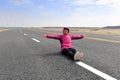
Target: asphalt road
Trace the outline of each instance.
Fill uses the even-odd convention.
[[[61,55],[60,50],[60,46],[59,41],[53,39],[43,38],[42,35],[45,34],[49,33],[54,34],[58,32],[48,31],[42,31],[38,30],[38,31],[30,29],[31,30],[22,28],[21,29],[17,29],[0,32],[0,80],[104,80],[106,79],[100,76],[99,77],[99,73],[95,73],[91,71],[80,65],[76,64],[77,62],[76,62],[65,56]],[[79,51],[82,51],[84,54],[84,56],[79,62],[82,62],[106,74],[112,77],[113,79],[120,80],[120,43],[112,42],[97,39],[83,38],[85,39],[78,40],[74,40],[73,43],[74,47]],[[109,40],[120,41],[120,36],[116,35],[103,35],[95,34],[81,33],[87,35],[87,37],[100,38]],[[72,33],[75,34],[81,34],[77,32],[76,32]]]

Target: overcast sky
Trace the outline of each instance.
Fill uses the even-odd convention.
[[[87,27],[96,27],[113,26],[120,25],[120,0],[0,0],[0,26],[4,26],[19,27],[35,27],[54,26],[66,26]]]

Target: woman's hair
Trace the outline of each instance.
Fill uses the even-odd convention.
[[[68,30],[68,33],[70,31],[69,28],[65,27],[64,26],[63,30]]]

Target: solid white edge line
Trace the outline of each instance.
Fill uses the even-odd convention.
[[[34,38],[31,39],[35,41],[37,42],[41,42],[40,41]]]
[[[103,78],[107,80],[118,80],[114,78],[98,70],[84,63],[80,61],[78,62],[74,62],[77,64],[83,67],[84,68],[85,68],[90,71],[97,75],[102,77]]]

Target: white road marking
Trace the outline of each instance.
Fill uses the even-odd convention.
[[[41,42],[40,41],[34,38],[31,39],[35,41],[37,42]]]
[[[84,68],[85,68],[90,71],[97,75],[102,77],[103,78],[107,80],[118,80],[114,78],[98,70],[84,63],[80,61],[75,63],[83,67]]]
[[[26,34],[24,33],[24,35],[28,35]]]

